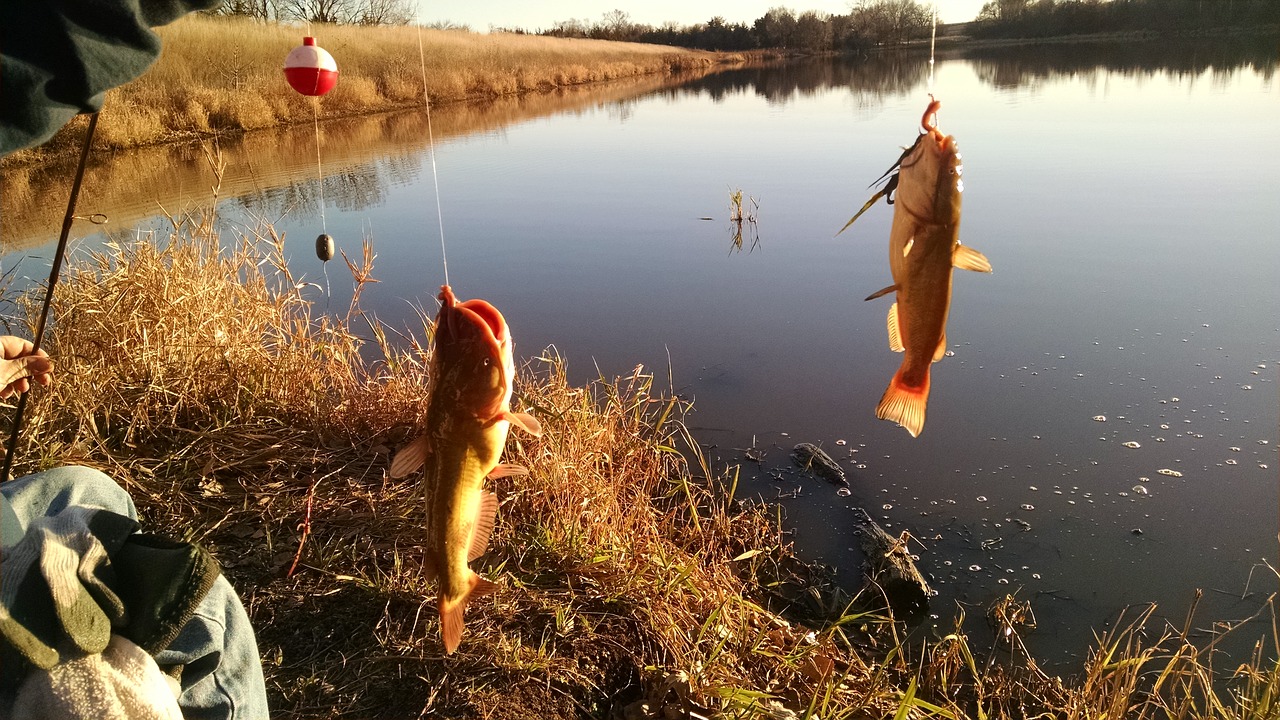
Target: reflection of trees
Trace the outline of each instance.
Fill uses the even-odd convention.
[[[927,75],[927,55],[917,52],[878,52],[864,59],[855,60],[846,58],[804,60],[724,71],[664,92],[673,97],[690,95],[707,96],[717,103],[730,96],[749,92],[757,94],[771,104],[785,104],[799,97],[807,97],[831,87],[848,88],[856,94],[867,95],[877,99],[905,93],[918,86]]]
[[[1209,72],[1229,75],[1241,69],[1251,69],[1269,81],[1275,71],[1277,60],[1273,41],[1265,38],[1241,37],[1228,42],[1190,39],[1132,42],[1087,42],[971,48],[959,51],[958,55],[970,61],[981,81],[1000,88],[1015,88],[1038,84],[1050,79],[1108,72],[1124,75],[1150,74],[1168,72],[1176,76],[1196,76]]]
[[[324,122],[320,127],[325,199],[348,211],[382,203],[391,186],[412,182],[420,172],[428,137],[426,114],[416,110]],[[92,157],[79,206],[109,214],[113,227],[125,227],[165,210],[177,214],[183,207],[210,202],[213,179],[201,143],[153,147]],[[267,217],[318,211],[316,137],[310,124],[219,137],[203,144],[218,147],[228,164],[220,186],[220,196]],[[451,137],[494,130],[530,118],[622,102],[615,112],[628,113],[626,102],[672,82],[669,77],[656,75],[616,81],[602,85],[563,88],[543,93],[529,93],[481,102],[444,104],[432,112],[433,133],[438,142]],[[56,234],[64,207],[47,198],[65,197],[75,163],[5,168],[0,178],[0,233],[5,251],[46,242]]]

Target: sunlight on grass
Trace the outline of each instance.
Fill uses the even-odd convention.
[[[390,453],[413,435],[426,409],[429,327],[387,328],[359,306],[359,288],[377,279],[374,247],[346,260],[357,297],[344,312],[321,314],[323,296],[311,282],[293,275],[283,255],[283,239],[269,224],[223,236],[213,208],[171,219],[172,233],[125,242],[73,259],[57,292],[49,350],[57,362],[55,387],[36,394],[18,451],[17,474],[76,461],[102,468],[132,491],[148,529],[188,536],[210,547],[242,594],[257,630],[277,717],[349,714],[480,716],[502,707],[506,718],[562,716],[840,718],[868,717],[1271,718],[1280,706],[1280,675],[1274,646],[1260,642],[1249,661],[1224,668],[1215,645],[1227,628],[1195,641],[1189,628],[1160,627],[1147,609],[1102,634],[1081,671],[1065,678],[1046,675],[1020,645],[1023,607],[1011,598],[1002,608],[1008,650],[975,650],[959,616],[953,632],[923,643],[906,641],[901,625],[837,594],[822,569],[796,558],[776,507],[738,495],[736,470],[710,466],[683,421],[691,407],[669,390],[670,382],[643,368],[576,387],[568,381],[567,360],[550,348],[527,361],[517,384],[517,405],[542,420],[542,438],[512,437],[505,460],[527,465],[532,475],[494,482],[501,504],[490,551],[477,564],[502,587],[469,611],[466,640],[446,661],[421,568],[424,506],[416,480],[392,481],[386,474]],[[16,324],[33,318],[37,297],[16,298]]]

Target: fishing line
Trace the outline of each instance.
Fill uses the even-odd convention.
[[[440,193],[436,161],[436,156],[431,119],[431,105],[427,85],[427,78],[425,64],[425,58],[421,36],[421,26],[417,26],[417,35],[423,86],[423,93],[426,112],[433,183],[437,208],[437,215],[441,242],[442,262],[445,285],[449,285],[445,239]]]
[[[60,276],[60,270],[65,253],[71,226],[76,218],[75,210],[98,119],[98,112],[90,113],[79,163],[73,183],[59,239],[52,262],[50,273],[42,308],[32,342],[33,349],[30,355],[36,355],[41,346],[55,286]],[[31,391],[21,393],[17,403],[7,450],[0,472],[0,482],[8,481],[26,404]]]
[[[319,207],[322,223],[322,233],[327,235],[327,225],[325,213],[325,205],[323,184],[324,180],[321,160],[320,139],[318,124],[318,115],[319,97],[312,97],[313,113],[313,125],[316,150],[319,202]],[[327,261],[321,265],[325,279],[326,309],[328,309],[331,297],[329,277],[327,273]]]
[[[933,92],[935,60],[935,50],[938,10],[937,5],[937,0],[935,0],[933,4],[932,23],[928,80],[928,91],[931,96]]]

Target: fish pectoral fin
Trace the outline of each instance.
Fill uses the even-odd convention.
[[[905,348],[901,338],[899,321],[898,316],[898,303],[895,302],[891,307],[888,313],[887,320],[887,326],[889,346],[893,352],[904,352]]]
[[[496,466],[487,476],[490,479],[497,479],[505,477],[518,476],[526,476],[530,475],[530,471],[526,467],[516,464],[511,464],[503,463]]]
[[[935,351],[932,362],[938,362],[945,356],[947,349],[947,340],[945,332],[944,332]]]
[[[993,272],[990,262],[982,253],[968,246],[958,244],[953,251],[953,263],[954,267],[965,270],[989,273]]]
[[[423,434],[408,443],[395,454],[389,470],[390,477],[399,479],[420,468],[424,463],[429,451],[429,435]]]
[[[471,600],[495,592],[499,585],[471,572],[468,591],[460,598],[449,600],[441,596],[438,600],[438,608],[441,621],[442,640],[446,654],[452,654],[460,644],[464,626],[463,613]]]
[[[502,414],[501,418],[508,421],[513,425],[520,428],[531,435],[539,438],[543,432],[539,421],[532,416],[526,413],[516,413],[507,411]]]
[[[497,496],[490,492],[482,491],[481,499],[474,522],[467,560],[471,562],[485,553],[496,521],[496,512],[498,505]]]
[[[869,301],[883,296],[892,292],[896,291],[900,288],[897,284],[893,284],[875,292],[863,299],[865,301]]]

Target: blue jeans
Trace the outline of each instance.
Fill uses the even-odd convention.
[[[246,613],[237,595],[225,577],[220,576],[171,646],[154,657],[161,667],[182,665],[181,692],[178,701],[185,720],[262,720],[268,717],[265,683],[255,638]],[[21,523],[16,536],[35,518],[55,515],[72,505],[102,508],[137,520],[137,512],[132,498],[108,476],[90,468],[68,465],[0,484],[0,493],[13,512],[5,512],[3,534],[6,542],[15,535],[13,522]]]

